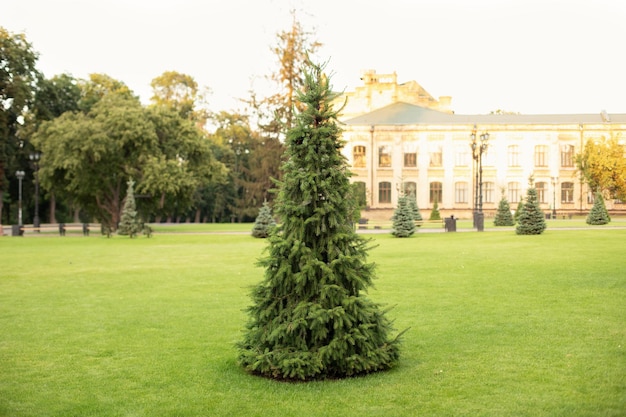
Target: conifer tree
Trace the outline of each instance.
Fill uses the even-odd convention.
[[[429,220],[441,220],[441,216],[438,207],[438,203],[436,199],[430,214]]]
[[[524,204],[524,200],[521,196],[520,198],[520,202],[519,200],[516,210],[514,214],[514,222],[517,223],[519,222],[519,217],[523,210]]]
[[[253,227],[252,233],[253,237],[260,238],[267,238],[269,235],[271,229],[277,225],[272,215],[270,206],[266,200],[265,200],[262,207],[260,208]]]
[[[134,181],[130,178],[127,184],[127,190],[118,230],[118,235],[128,235],[133,239],[141,229],[140,223],[137,214],[136,205],[134,195]]]
[[[590,225],[604,225],[610,223],[610,217],[606,208],[603,196],[601,192],[596,192],[593,206],[586,219],[586,223]]]
[[[508,200],[507,200],[503,194],[498,206],[494,221],[494,226],[512,226],[515,224]]]
[[[393,224],[392,229],[392,234],[397,237],[409,237],[415,233],[416,227],[414,217],[414,213],[411,209],[410,204],[410,197],[403,195],[398,198],[398,205],[392,217]]]
[[[518,218],[518,223],[516,229],[516,234],[521,235],[532,235],[541,234],[546,228],[546,224],[543,211],[542,211],[538,202],[537,191],[535,187],[529,187],[527,191],[526,201],[523,205]]]
[[[369,241],[357,234],[350,223],[349,174],[347,161],[339,149],[344,145],[331,102],[334,96],[322,67],[310,63],[305,69],[305,85],[298,98],[306,107],[297,116],[295,125],[287,134],[287,161],[282,165],[283,176],[278,185],[278,194],[274,208],[281,222],[268,239],[267,255],[258,264],[266,269],[264,279],[252,291],[252,304],[248,309],[249,318],[242,341],[238,343],[238,361],[248,372],[271,378],[287,380],[307,380],[346,377],[389,369],[396,363],[399,356],[399,336],[391,338],[392,324],[380,306],[364,295],[375,276],[374,265],[366,260],[370,247]]]

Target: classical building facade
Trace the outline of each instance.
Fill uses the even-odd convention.
[[[345,103],[340,119],[346,144],[343,151],[351,166],[352,182],[359,183],[370,210],[386,216],[394,209],[401,193],[415,193],[420,210],[431,210],[436,200],[443,214],[469,218],[480,203],[487,218],[494,214],[503,195],[514,209],[525,194],[531,178],[537,191],[540,204],[546,213],[561,215],[587,212],[593,204],[593,196],[577,172],[575,159],[588,139],[615,137],[626,139],[626,114],[575,114],[529,115],[514,114],[460,115],[450,111],[450,97],[440,97],[437,101],[414,81],[399,85],[395,74],[386,75],[368,71],[363,74],[364,85],[338,98],[337,103]],[[626,204],[615,200],[607,200],[607,208],[614,213],[626,210]],[[472,134],[478,146],[485,144],[482,154],[471,149]]]

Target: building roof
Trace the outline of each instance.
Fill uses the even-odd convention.
[[[517,125],[554,125],[577,124],[598,124],[611,123],[626,124],[626,114],[609,114],[602,112],[595,114],[543,114],[535,115],[513,114],[465,115],[442,112],[402,102],[397,102],[390,105],[356,117],[343,121],[346,125],[450,125],[464,124]]]

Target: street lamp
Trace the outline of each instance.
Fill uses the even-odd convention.
[[[553,203],[552,218],[555,219],[556,219],[557,214],[556,211],[556,189],[558,182],[558,177],[552,177],[553,193]]]
[[[18,178],[18,226],[23,226],[22,207],[22,180],[23,180],[25,176],[25,172],[20,170],[19,170],[15,173],[17,180]]]
[[[35,169],[35,212],[33,221],[33,225],[37,233],[40,227],[39,208],[39,182],[38,177],[39,161],[41,157],[41,152],[37,151],[29,153],[29,159],[34,163]]]
[[[484,231],[484,218],[482,210],[483,198],[482,175],[483,171],[482,166],[482,155],[487,150],[488,144],[489,134],[486,132],[477,137],[476,127],[475,125],[470,136],[471,139],[470,146],[472,150],[472,156],[474,161],[475,171],[474,210],[473,216],[474,220],[474,227],[476,227],[478,231]]]

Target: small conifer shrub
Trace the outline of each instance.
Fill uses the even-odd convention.
[[[606,207],[603,196],[601,192],[596,192],[595,195],[594,204],[588,215],[586,219],[586,223],[590,225],[603,225],[608,224],[611,220]]]
[[[416,229],[414,212],[411,210],[410,203],[410,197],[403,195],[398,198],[398,205],[392,217],[393,224],[392,229],[392,234],[397,237],[409,237],[415,233]]]
[[[141,223],[138,217],[134,195],[134,181],[131,178],[127,183],[127,190],[121,215],[119,227],[117,233],[120,235],[130,236],[132,238],[136,236],[141,230]]]
[[[255,221],[252,231],[252,236],[258,238],[267,238],[272,228],[276,227],[276,223],[272,215],[270,206],[267,201],[265,201],[260,209]]]
[[[499,203],[497,211],[495,216],[494,223],[495,226],[513,226],[515,223],[510,207],[508,200],[503,195]]]
[[[438,203],[436,199],[435,201],[429,217],[429,220],[441,220],[441,216],[438,207]]]
[[[533,187],[529,187],[527,191],[526,201],[523,205],[518,218],[518,223],[516,229],[516,234],[521,235],[534,235],[541,234],[546,228],[545,216],[538,203],[537,190]]]

